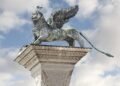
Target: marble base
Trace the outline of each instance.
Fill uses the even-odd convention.
[[[33,78],[35,78],[36,84],[38,86],[69,86],[70,81],[72,72],[74,68],[74,66],[82,57],[86,55],[86,53],[91,49],[83,48],[79,48],[65,47],[49,46],[42,46],[30,45],[14,60],[17,62],[21,65],[23,66],[30,71]]]

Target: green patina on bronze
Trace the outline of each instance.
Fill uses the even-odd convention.
[[[44,42],[55,41],[62,40],[68,42],[69,46],[70,46],[74,47],[75,45],[74,44],[75,40],[79,43],[80,47],[84,47],[84,44],[82,39],[81,36],[96,50],[99,52],[100,52],[110,57],[114,57],[112,55],[104,52],[96,48],[82,33],[77,31],[77,30],[72,28],[68,29],[67,30],[63,29],[62,28],[65,23],[69,21],[69,19],[75,16],[78,11],[78,5],[75,5],[75,6],[68,8],[63,9],[56,11],[53,13],[52,13],[50,18],[46,21],[42,12],[41,13],[41,9],[42,7],[37,6],[37,10],[36,11],[32,13],[32,19],[34,26],[33,31],[34,39],[35,39],[33,43],[32,44],[38,45],[42,43],[40,42]]]

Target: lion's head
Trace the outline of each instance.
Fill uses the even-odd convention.
[[[33,12],[32,15],[32,20],[35,21],[40,19],[43,15],[41,12]]]
[[[43,13],[41,11],[42,7],[37,6],[37,10],[34,12],[32,12],[32,21],[35,22],[39,20],[39,19],[43,17]]]

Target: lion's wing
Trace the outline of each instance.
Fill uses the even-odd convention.
[[[51,17],[48,19],[49,23],[52,27],[59,28],[59,29],[62,28],[63,25],[71,18],[75,16],[78,11],[79,7],[78,9],[78,5],[75,5],[75,6],[68,8],[59,10],[51,14]]]

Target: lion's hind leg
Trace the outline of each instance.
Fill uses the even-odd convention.
[[[67,43],[68,43],[70,47],[75,47],[75,40],[72,38],[69,37],[64,40],[67,41]]]
[[[67,35],[75,40],[79,43],[80,47],[82,47],[83,49],[84,45],[84,42],[81,36],[78,31],[75,30],[75,29],[71,29],[67,31]]]

